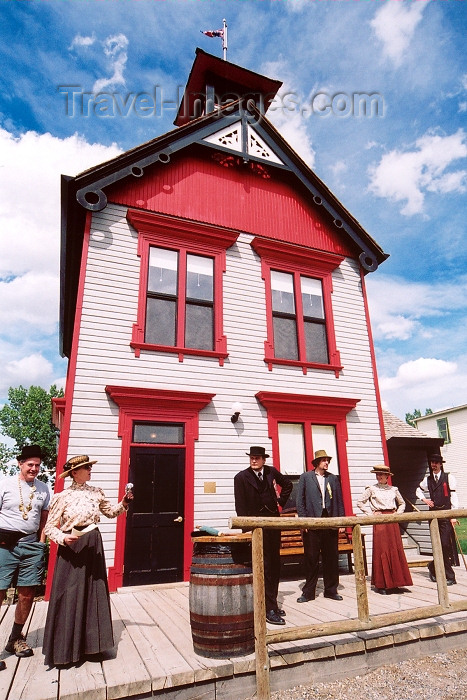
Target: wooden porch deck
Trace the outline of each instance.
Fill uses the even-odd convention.
[[[2,653],[8,668],[0,673],[0,700],[108,700],[122,698],[137,700],[154,697],[166,700],[239,700],[254,697],[256,689],[254,655],[223,660],[203,658],[195,654],[192,647],[188,602],[188,584],[173,584],[155,587],[124,589],[111,596],[116,644],[115,651],[100,662],[87,661],[76,667],[59,670],[46,668],[41,650],[47,602],[35,602],[28,626],[28,641],[35,650],[33,658],[21,659]],[[327,681],[364,672],[383,664],[426,655],[451,648],[467,646],[467,613],[453,613],[442,617],[384,628],[379,630],[277,644],[270,646],[272,691],[326,678]],[[342,574],[340,592],[344,597],[342,603],[326,599],[321,594],[314,602],[297,604],[301,581],[285,580],[280,584],[280,600],[287,613],[287,627],[357,617],[354,576]],[[413,568],[414,586],[407,593],[382,596],[369,590],[370,613],[374,614],[437,604],[437,587],[429,581],[427,570]],[[448,588],[450,601],[467,597],[467,572],[459,567],[456,571],[458,585]],[[12,624],[13,610],[4,605],[1,609],[0,648],[4,647]]]

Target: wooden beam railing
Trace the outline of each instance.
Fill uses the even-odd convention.
[[[467,599],[450,602],[444,572],[444,565],[438,523],[439,519],[467,517],[467,510],[463,509],[445,511],[430,511],[372,516],[355,516],[328,518],[272,517],[268,518],[256,517],[235,517],[230,519],[229,526],[233,528],[252,529],[252,557],[253,579],[257,700],[270,700],[270,689],[268,644],[299,640],[330,635],[377,629],[385,626],[429,618],[447,613],[467,610]],[[280,631],[267,631],[266,618],[264,590],[263,540],[262,529],[326,529],[327,528],[352,527],[352,539],[354,546],[354,573],[356,584],[357,608],[358,618],[342,620],[290,628]],[[438,605],[425,606],[407,610],[374,615],[370,615],[361,533],[362,525],[389,523],[419,522],[429,521],[431,539],[438,594]]]

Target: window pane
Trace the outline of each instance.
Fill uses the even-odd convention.
[[[213,259],[209,258],[191,255],[187,255],[187,270],[186,293],[187,299],[191,299],[213,301]]]
[[[186,309],[185,342],[185,347],[208,350],[213,350],[213,308],[210,306],[204,306],[192,304],[187,304]]]
[[[326,332],[326,328],[324,323],[319,323],[305,322],[304,325],[305,330],[306,358],[307,362],[313,362],[327,364],[329,360],[328,359]]]
[[[133,442],[137,443],[166,444],[183,444],[184,440],[184,426],[173,424],[160,424],[156,423],[152,424],[140,423],[136,423],[134,426]]]
[[[175,251],[152,247],[150,249],[148,279],[148,291],[164,294],[177,295],[177,281],[178,253]]]
[[[445,443],[450,443],[450,436],[448,422],[448,418],[442,418],[437,420],[438,433],[440,438],[444,439]]]
[[[145,342],[160,345],[175,346],[176,318],[176,302],[172,300],[148,298],[147,301],[146,324]]]
[[[339,469],[335,431],[335,427],[327,425],[311,425],[313,452],[324,449],[328,455],[332,457],[332,459],[329,465],[328,471],[335,474],[339,474]]]
[[[280,464],[281,473],[289,475],[299,475],[305,471],[305,454],[304,447],[303,424],[278,423],[278,429]]]
[[[295,314],[294,294],[293,283],[293,275],[275,271],[271,271],[272,308],[274,312],[286,313],[291,314]]]
[[[275,357],[280,358],[296,360],[298,359],[298,352],[296,326],[295,319],[291,319],[278,317],[273,317],[274,339],[274,347]]]
[[[301,287],[303,311],[304,317],[324,319],[324,312],[321,280],[316,279],[301,277]]]

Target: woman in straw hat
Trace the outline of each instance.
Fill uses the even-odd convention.
[[[98,654],[112,649],[114,645],[105,559],[101,536],[97,527],[101,513],[110,518],[116,517],[127,510],[129,501],[133,498],[131,492],[126,494],[120,503],[114,506],[107,500],[102,489],[89,486],[86,482],[90,480],[92,466],[96,461],[91,461],[86,454],[68,459],[59,478],[71,476],[73,484],[53,497],[44,533],[59,546],[45,628],[43,648],[46,665],[57,666],[78,662],[86,655]]]
[[[398,523],[383,523],[373,525],[373,546],[372,575],[371,582],[377,593],[385,594],[390,590],[413,585],[411,576],[404,552]],[[377,465],[370,472],[376,474],[377,483],[367,487],[357,505],[363,512],[371,515],[401,513],[405,511],[405,502],[396,486],[391,486],[388,482],[389,477],[393,475],[387,465]]]

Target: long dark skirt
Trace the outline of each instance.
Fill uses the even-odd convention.
[[[399,526],[397,523],[386,523],[384,524],[376,524],[373,528],[373,551],[372,574],[371,584],[381,589],[390,589],[414,585],[411,576],[403,548]]]
[[[78,663],[85,655],[97,654],[112,649],[114,645],[106,569],[102,540],[99,530],[95,529],[84,535],[71,546],[59,546],[45,628],[43,647],[46,664],[50,666]]]

